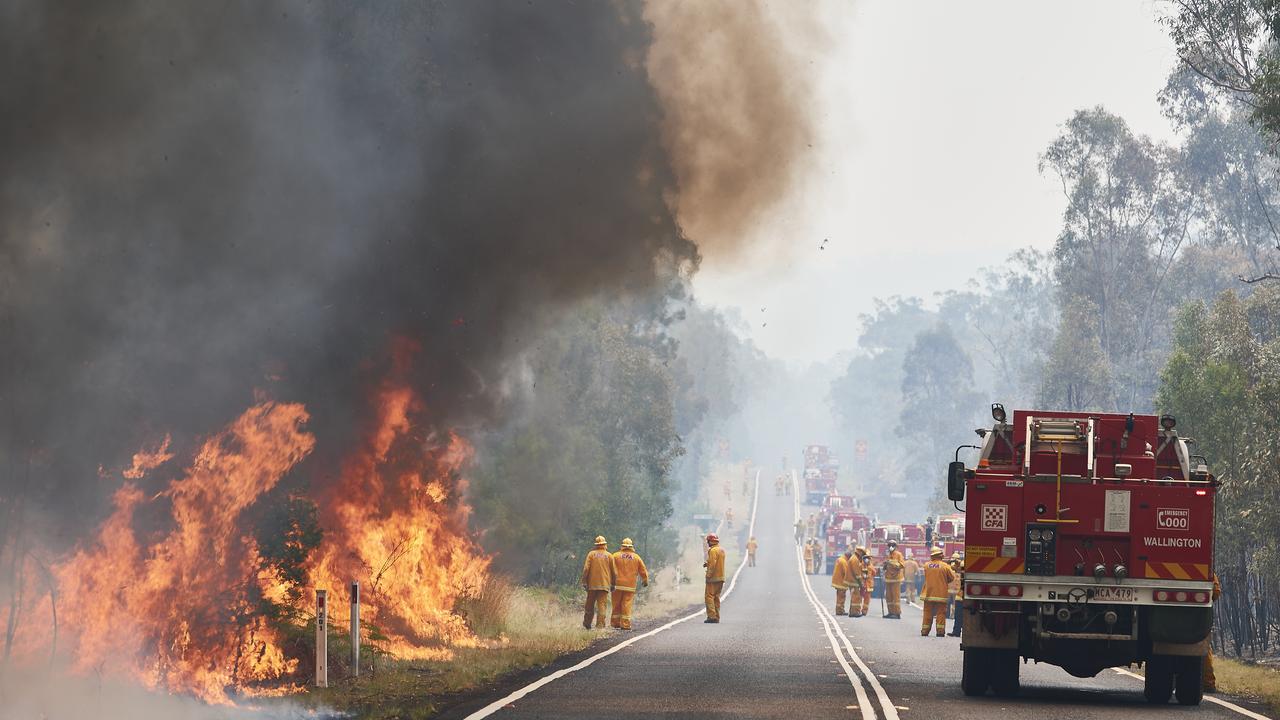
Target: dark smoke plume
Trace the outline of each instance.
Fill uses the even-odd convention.
[[[794,58],[778,62],[766,24],[754,10],[735,20],[724,3],[654,49],[652,20],[671,33],[672,8],[649,17],[638,2],[258,2],[13,0],[0,5],[0,496],[34,493],[75,523],[97,515],[114,484],[97,479],[98,466],[120,467],[138,446],[172,432],[177,454],[242,411],[259,394],[308,404],[318,438],[317,476],[347,448],[396,336],[419,344],[415,381],[440,424],[466,424],[493,412],[505,360],[530,343],[556,308],[588,294],[650,295],[671,292],[699,263],[698,251],[674,219],[672,206],[705,208],[709,234],[738,229],[781,188],[808,131],[796,120],[806,110],[785,76]],[[732,75],[730,111],[756,115],[746,125],[709,112],[698,93],[718,71]],[[698,62],[697,35],[708,17],[725,20],[708,50],[725,56],[695,76],[682,74],[677,61]]]
[[[678,230],[663,200],[672,182],[658,127],[658,104],[640,63],[650,39],[638,5],[607,3],[58,2],[17,0],[0,9],[0,475],[5,487],[21,482],[33,456],[40,486],[66,510],[94,508],[107,490],[93,475],[98,463],[120,463],[142,440],[208,433],[252,403],[254,391],[309,404],[319,436],[344,432],[364,409],[363,396],[394,335],[420,342],[419,383],[436,416],[455,423],[488,410],[501,361],[534,335],[546,310],[587,292],[645,293],[697,265],[696,249]]]

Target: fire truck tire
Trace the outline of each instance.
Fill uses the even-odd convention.
[[[963,693],[967,696],[983,696],[991,682],[991,650],[984,648],[966,648],[963,652],[963,659],[961,684]]]
[[[1173,664],[1170,658],[1163,656],[1155,656],[1147,660],[1145,667],[1144,694],[1148,702],[1152,704],[1167,704],[1173,692],[1174,679]]]
[[[1202,682],[1203,662],[1202,658],[1198,656],[1177,658],[1178,666],[1175,678],[1175,690],[1178,703],[1185,706],[1194,706],[1200,704],[1203,696],[1203,686]]]
[[[1019,667],[1019,653],[1015,650],[994,650],[989,662],[992,690],[998,697],[1014,697],[1020,692]]]

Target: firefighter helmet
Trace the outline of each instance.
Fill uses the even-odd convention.
[[[936,547],[931,550],[930,557],[943,557],[944,553],[943,549],[939,547]]]
[[[710,545],[717,544],[719,540],[717,534],[713,533],[709,533],[706,538],[707,543]]]
[[[620,547],[624,549],[634,549],[633,541],[629,538],[624,538],[621,543]]]
[[[594,540],[594,544],[597,546],[603,546],[607,545],[607,541],[605,537],[601,535],[597,535]]]

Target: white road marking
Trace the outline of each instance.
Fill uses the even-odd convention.
[[[652,630],[624,641],[608,649],[587,658],[572,666],[552,673],[511,693],[505,697],[490,704],[466,716],[466,720],[486,718],[502,709],[506,706],[523,698],[540,688],[572,673],[585,668],[606,657],[647,638],[705,614],[704,609],[692,614],[679,618]],[[758,507],[760,470],[756,471],[754,496],[749,527],[749,537],[753,535]],[[722,599],[727,598],[732,592],[740,575],[747,563],[745,552],[743,557],[728,586],[722,594]]]
[[[857,673],[847,661],[844,655],[839,649],[839,644],[831,631],[830,625],[835,625],[834,621],[829,620],[809,583],[804,568],[801,548],[795,548],[797,565],[803,590],[822,626],[825,634],[832,644],[832,649],[837,659],[829,662],[840,664],[854,689],[856,698],[864,720],[876,720],[877,716],[873,706],[870,702]]]
[[[1230,702],[1217,697],[1205,694],[1202,700],[1214,703],[1225,708],[1255,720],[1272,720],[1271,718],[1249,710]],[[1144,677],[1123,668],[1111,668],[1119,674],[1124,675],[1137,679],[1145,681]]]
[[[899,720],[897,709],[876,677],[858,655],[848,637],[838,623],[833,613],[820,603],[814,603],[821,615],[825,615],[835,628],[836,633],[841,639],[849,657],[858,667],[874,691],[881,704],[886,720]],[[800,515],[798,496],[799,488],[793,471],[793,501],[794,518],[799,521]],[[802,568],[801,569],[801,578],[807,593],[813,603],[816,597]],[[797,547],[797,557],[800,557],[800,549]]]

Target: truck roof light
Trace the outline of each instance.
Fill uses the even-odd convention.
[[[1167,431],[1172,430],[1176,425],[1176,419],[1171,415],[1165,414],[1160,417],[1160,424],[1163,429]]]
[[[998,423],[1004,423],[1006,419],[1006,412],[1004,406],[1000,403],[993,403],[991,406],[991,413],[994,420]]]

